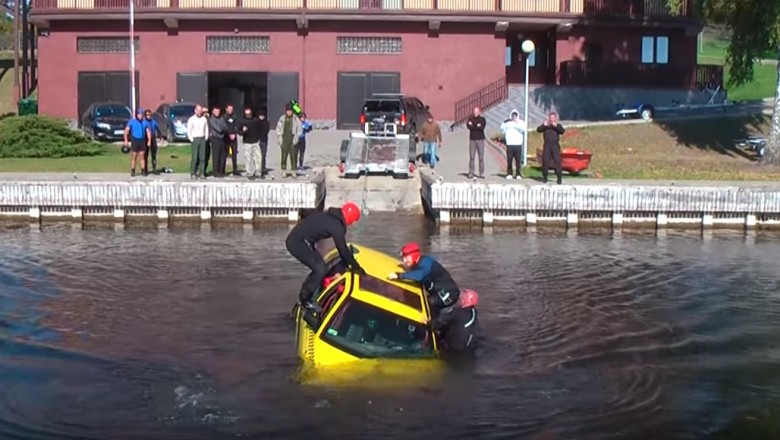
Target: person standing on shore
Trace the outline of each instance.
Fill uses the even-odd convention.
[[[433,114],[429,113],[427,115],[427,119],[419,130],[418,135],[423,144],[423,157],[424,163],[426,160],[431,169],[435,169],[435,166],[438,160],[438,149],[442,147],[442,134],[439,124],[434,119]]]
[[[507,180],[515,179],[520,180],[522,177],[522,167],[520,157],[524,140],[524,135],[527,129],[526,122],[519,119],[519,110],[513,109],[510,113],[510,118],[501,124],[500,129],[504,136],[505,142],[507,166],[506,177]],[[513,162],[515,166],[516,173],[513,173]]]
[[[246,108],[244,112],[244,118],[242,122],[243,144],[243,148],[246,164],[246,173],[249,180],[254,180],[258,177],[265,180],[266,168],[266,160],[268,133],[270,128],[267,120],[261,114],[261,117],[253,117],[252,109]]]
[[[293,113],[292,104],[288,103],[286,106],[285,111],[281,116],[277,122],[275,131],[281,150],[281,169],[285,178],[293,177],[298,164],[296,151],[294,145],[300,137],[302,132],[302,127],[300,119]],[[290,168],[288,173],[287,166],[288,156],[290,160]]]
[[[190,170],[192,179],[196,179],[205,178],[206,168],[206,140],[209,136],[208,127],[208,120],[204,114],[202,105],[195,105],[195,114],[188,119],[187,126],[187,134],[188,138],[191,143],[191,161]],[[199,166],[202,171],[198,172]]]
[[[225,175],[226,173],[226,161],[229,156],[232,162],[232,176],[240,176],[238,169],[237,156],[238,158],[239,126],[239,122],[234,112],[234,107],[232,104],[228,104],[225,109],[225,120],[227,128],[226,147],[224,160],[222,164],[222,170]]]
[[[564,127],[558,123],[558,116],[556,112],[552,112],[548,115],[548,119],[537,128],[537,132],[543,133],[543,148],[542,167],[543,183],[548,183],[548,173],[551,161],[553,164],[557,178],[557,184],[562,184],[562,174],[561,157],[560,138],[565,131]]]
[[[151,139],[153,135],[150,130],[150,126],[144,118],[144,113],[142,109],[137,108],[135,118],[130,120],[124,131],[124,144],[130,147],[131,151],[131,175],[133,178],[136,174],[136,161],[140,160],[141,170],[144,176],[147,176],[145,158],[145,154],[151,143]]]
[[[148,175],[149,155],[151,152],[152,164],[152,173],[156,175],[157,169],[157,157],[158,147],[157,143],[158,135],[160,135],[160,131],[159,126],[156,121],[152,116],[152,112],[149,110],[145,110],[145,119],[148,123],[151,134],[151,142],[144,155],[144,173]]]
[[[469,130],[469,165],[468,178],[474,178],[475,159],[475,155],[478,155],[479,161],[479,178],[484,179],[485,168],[484,159],[484,148],[486,119],[481,114],[481,109],[478,107],[474,107],[473,114],[467,121],[467,127]]]
[[[226,144],[226,140],[228,132],[228,126],[224,118],[221,114],[221,109],[218,107],[213,107],[211,116],[208,120],[209,134],[209,143],[211,150],[213,165],[213,176],[217,178],[221,178],[226,176],[225,169],[227,157]]]
[[[306,134],[312,131],[313,127],[311,123],[306,120],[306,114],[301,112],[300,118],[302,130],[299,138],[295,147],[297,151],[298,160],[297,169],[299,174],[304,174],[304,157],[306,149]]]

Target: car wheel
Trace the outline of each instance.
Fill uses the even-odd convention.
[[[166,135],[166,139],[168,143],[173,143],[175,140],[173,133],[173,132],[170,126],[168,126]]]
[[[653,117],[653,109],[650,107],[643,107],[640,111],[640,115],[643,120],[648,121],[652,119]]]

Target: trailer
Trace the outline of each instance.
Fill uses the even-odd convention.
[[[364,123],[363,132],[351,132],[349,139],[342,140],[340,155],[340,170],[345,178],[356,179],[362,174],[391,174],[396,179],[408,179],[415,170],[416,150],[416,143],[413,137],[407,134],[399,134],[397,124],[389,123],[382,119]]]
[[[668,106],[657,106],[647,103],[638,103],[632,106],[626,107],[619,105],[615,115],[621,118],[640,118],[646,121],[652,120],[657,113],[717,109],[722,109],[724,113],[730,108],[734,106],[734,102],[728,100],[724,98],[724,100],[716,103],[715,100],[721,90],[720,85],[718,87],[710,91],[710,98],[706,104],[680,104],[679,101],[672,101],[672,104]]]

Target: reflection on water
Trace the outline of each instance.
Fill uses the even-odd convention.
[[[373,390],[314,389],[297,385],[293,332],[286,318],[305,271],[285,253],[283,241],[289,226],[159,226],[129,223],[118,231],[110,224],[22,226],[0,225],[0,438],[186,439],[269,436],[294,439],[347,438],[466,438],[513,439],[706,438],[717,432],[733,432],[733,438],[756,438],[759,434],[744,416],[761,408],[770,420],[779,415],[770,408],[780,407],[780,350],[776,341],[780,310],[777,236],[715,232],[703,238],[698,234],[625,232],[611,238],[603,234],[537,229],[537,233],[448,227],[437,231],[421,219],[370,215],[353,236],[356,241],[394,253],[408,240],[416,240],[442,260],[463,285],[481,292],[481,318],[485,339],[474,369],[456,372],[429,386]]]

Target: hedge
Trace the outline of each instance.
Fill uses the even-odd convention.
[[[12,116],[0,120],[0,158],[58,158],[102,155],[105,151],[101,145],[84,136],[82,132],[71,129],[65,120],[36,115],[27,116]]]

